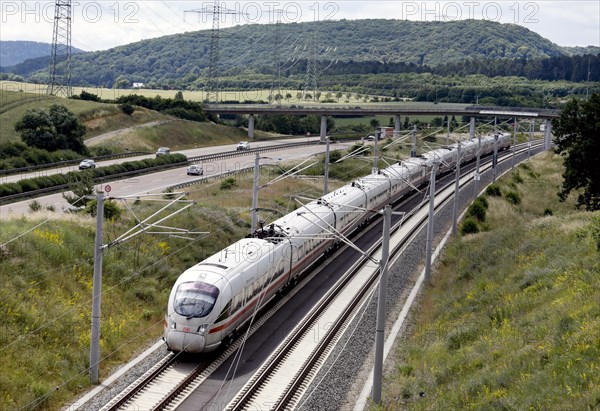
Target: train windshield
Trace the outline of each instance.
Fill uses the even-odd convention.
[[[174,301],[174,309],[176,313],[188,318],[198,318],[207,316],[212,310],[219,294],[219,289],[212,285],[202,282],[186,282],[179,285],[175,294]]]

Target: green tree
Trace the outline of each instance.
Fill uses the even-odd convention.
[[[179,92],[178,90],[174,97],[174,100],[178,100],[180,101],[184,100],[183,93],[180,89]]]
[[[81,154],[85,154],[87,150],[83,142],[83,137],[86,131],[85,127],[77,117],[64,106],[55,104],[50,107],[47,111],[43,109],[38,109],[28,110],[22,118],[15,124],[15,130],[20,134],[23,141],[29,146],[54,151],[62,149],[69,149]]]
[[[584,206],[591,211],[600,209],[600,153],[600,94],[593,94],[587,102],[579,102],[574,99],[568,102],[559,119],[554,121],[555,151],[564,157],[564,168],[562,189],[558,194],[563,202],[572,191],[581,189],[582,191],[578,196],[578,207]]]
[[[92,176],[88,173],[83,174],[81,179],[77,180],[72,179],[69,185],[70,192],[63,192],[62,196],[71,206],[78,208],[83,208],[93,199],[92,197],[96,195],[94,182]]]
[[[122,89],[129,88],[130,84],[130,81],[125,77],[121,75],[122,76],[117,77],[113,85],[113,88],[118,89]]]

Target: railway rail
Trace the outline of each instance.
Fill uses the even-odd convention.
[[[342,278],[331,291],[327,294],[289,335],[286,339],[261,367],[235,398],[226,406],[228,411],[267,409],[281,410],[298,408],[300,401],[316,372],[352,319],[358,313],[363,301],[370,296],[378,282],[380,271],[372,262],[381,258],[381,239],[365,253],[365,254]],[[428,211],[426,204],[421,204],[417,212],[408,219],[396,221],[391,228],[390,251],[390,261],[411,241],[414,234],[427,226]],[[436,196],[436,210],[444,205],[453,198],[454,192],[453,184],[447,184]],[[321,335],[314,330],[319,328],[319,324],[331,324],[322,338],[315,339],[315,335]],[[469,175],[461,178],[461,188],[473,180],[474,176]],[[489,164],[481,169],[491,168]]]
[[[282,409],[295,408],[301,400],[318,369],[376,286],[379,273],[378,266],[372,262],[380,257],[381,240],[371,247],[321,300],[269,357],[227,406],[226,410],[259,409]],[[311,273],[296,287],[260,316],[246,332],[243,338],[239,338],[208,361],[195,362],[183,361],[174,354],[167,356],[111,402],[105,405],[102,411],[132,409],[157,410],[174,410],[185,400],[186,396],[198,387],[243,344],[243,340],[255,332],[317,273]],[[410,217],[393,223],[391,232],[390,261],[410,241],[413,235],[423,229],[427,223],[427,211],[424,203]],[[452,199],[454,192],[454,182],[441,187],[436,196],[436,210]],[[460,181],[461,188],[474,179],[473,172],[466,171]],[[513,153],[506,150],[499,158],[499,162],[511,161]],[[491,161],[481,165],[481,173],[491,167]],[[517,152],[525,152],[532,149],[525,144]]]

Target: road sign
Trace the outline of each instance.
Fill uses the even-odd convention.
[[[106,185],[104,188],[105,192],[109,193],[111,191],[111,187],[110,185]]]

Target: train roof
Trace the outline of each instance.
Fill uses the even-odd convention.
[[[232,244],[195,265],[188,270],[196,270],[200,269],[209,272],[218,273],[223,276],[232,269],[253,264],[259,258],[270,251],[271,243],[259,238],[244,238]]]

